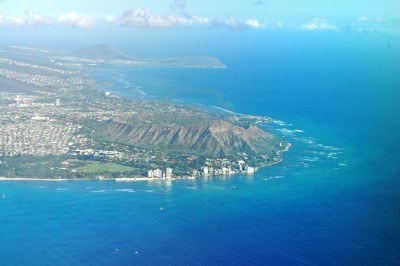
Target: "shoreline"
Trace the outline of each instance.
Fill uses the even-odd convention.
[[[83,181],[96,180],[87,178],[83,179],[70,178],[31,178],[17,177],[13,178],[5,177],[0,177],[0,182],[3,181],[46,181],[55,182],[74,181]]]
[[[186,177],[161,178],[137,177],[130,177],[108,178],[101,179],[95,178],[84,178],[80,179],[74,178],[31,178],[17,177],[13,178],[5,177],[0,177],[0,181],[36,181],[55,182],[78,181],[104,181],[125,182],[129,182],[152,181],[165,181],[188,180],[194,180],[199,178],[199,176],[190,176]],[[266,164],[261,165],[257,167],[254,173],[244,173],[246,172],[240,173],[241,172],[235,173],[226,174],[218,175],[206,175],[209,176],[221,176],[243,174],[253,174],[259,170],[260,168],[269,167],[280,163],[283,161],[282,154],[288,151],[292,145],[288,143],[284,150],[277,151],[277,154],[281,157],[277,160]]]
[[[0,182],[3,181],[7,182],[8,181],[35,181],[56,182],[77,181],[104,181],[125,182],[130,182],[151,181],[166,181],[187,180],[193,180],[199,178],[197,177],[188,177],[164,178],[155,178],[139,177],[135,177],[127,178],[129,177],[115,178],[106,178],[102,179],[92,178],[84,178],[80,179],[74,178],[67,179],[69,178],[53,178],[55,179],[49,178],[28,178],[20,177],[12,178],[4,177],[0,177]]]
[[[282,162],[283,161],[282,154],[289,151],[289,150],[292,145],[293,144],[289,143],[288,144],[285,148],[284,150],[281,150],[276,153],[279,155],[279,159],[276,161],[269,163],[260,165],[257,169],[257,170],[261,168],[273,166]]]
[[[198,178],[196,177],[183,177],[165,178],[158,178],[140,177],[130,177],[132,178],[127,177],[124,177],[120,178],[115,178],[110,180],[114,180],[116,182],[131,182],[150,181],[168,181],[185,180],[193,180]]]

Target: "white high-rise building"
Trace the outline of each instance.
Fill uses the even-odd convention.
[[[171,179],[172,177],[172,168],[166,168],[166,177],[167,179]]]
[[[153,171],[153,177],[158,178],[162,178],[163,175],[162,170],[158,169],[157,169]]]
[[[224,174],[228,174],[229,173],[229,169],[225,167],[222,168],[222,173]]]
[[[153,178],[153,170],[148,170],[148,178]]]
[[[107,91],[103,94],[106,96],[110,96],[112,94],[108,91]]]
[[[254,173],[255,172],[255,168],[254,167],[246,166],[246,172],[249,173]]]
[[[208,166],[204,166],[203,171],[204,175],[208,175],[209,173],[209,167]]]
[[[57,98],[55,101],[55,106],[60,106],[61,104],[61,100]]]

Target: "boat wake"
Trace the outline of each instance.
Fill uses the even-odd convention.
[[[103,193],[107,191],[108,190],[94,190],[89,192],[96,193]]]
[[[266,181],[272,180],[275,179],[281,179],[285,177],[282,175],[275,175],[277,176],[273,176],[263,179]]]
[[[133,193],[136,191],[132,189],[116,189],[117,192],[122,192]]]

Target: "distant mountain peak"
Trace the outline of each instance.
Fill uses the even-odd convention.
[[[97,59],[116,60],[129,60],[133,58],[127,55],[126,55],[112,47],[111,45],[103,43],[104,44],[99,44],[91,46],[81,49],[75,53],[77,56],[90,59]]]

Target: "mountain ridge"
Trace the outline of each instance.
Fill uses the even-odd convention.
[[[261,129],[256,126],[251,125],[247,128],[235,125],[225,121],[219,120],[203,121],[197,124],[183,125],[147,124],[133,125],[123,120],[117,119],[111,119],[101,129],[102,135],[116,141],[132,145],[138,147],[148,147],[165,149],[189,151],[207,154],[231,154],[241,152],[255,154],[267,154],[275,151],[279,141],[276,137]]]
[[[73,53],[73,55],[83,60],[88,60],[93,63],[124,64],[155,67],[170,67],[193,68],[226,68],[226,65],[222,63],[219,59],[212,56],[187,56],[179,57],[141,58],[128,55],[116,49],[108,44],[99,44],[83,48]]]

